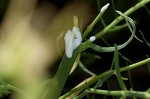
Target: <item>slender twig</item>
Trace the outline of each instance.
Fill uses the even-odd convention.
[[[85,91],[88,93],[100,94],[105,95],[118,96],[126,96],[133,97],[133,96],[144,99],[150,99],[150,93],[146,92],[136,91],[132,91],[128,90],[124,91],[123,90],[115,91],[104,90],[90,88],[90,89]]]
[[[97,22],[98,22],[101,17],[102,17],[103,13],[100,12],[91,24],[88,26],[83,35],[82,37],[83,41],[85,38],[89,33],[89,31],[90,33]]]
[[[59,98],[60,99],[66,99],[64,98],[68,97],[73,94],[78,92],[79,91],[80,91],[86,88],[85,83],[84,82],[86,81],[86,85],[90,85],[94,83],[100,79],[101,78],[107,75],[111,72],[113,71],[108,70],[110,71],[107,71],[97,76],[93,76],[86,79],[85,81],[82,82],[74,88]],[[132,69],[136,68],[148,63],[149,61],[150,63],[150,58],[147,58],[147,59],[140,61],[131,65],[130,65],[120,68],[120,72],[122,72]]]
[[[118,24],[118,23],[124,19],[122,16],[120,16],[118,17],[105,28],[100,32],[96,34],[96,38],[99,38],[106,34],[108,30],[112,28]],[[134,6],[129,9],[125,12],[124,11],[124,15],[128,16],[137,10],[142,7],[149,2],[150,2],[150,0],[142,0],[142,1],[138,3]]]

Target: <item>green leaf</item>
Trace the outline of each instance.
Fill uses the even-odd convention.
[[[136,27],[134,21],[129,17],[125,15],[121,12],[120,11],[116,11],[117,13],[121,15],[121,16],[125,18],[126,23],[131,33],[132,33],[136,32]],[[140,40],[136,35],[134,36],[138,41],[142,42],[144,41]]]
[[[147,45],[149,47],[150,47],[150,43],[146,40],[142,32],[139,30],[142,36],[144,41]]]
[[[97,88],[101,86],[104,82],[114,74],[114,71],[111,71],[109,74],[99,80],[93,88]]]
[[[92,72],[84,66],[82,62],[80,60],[79,65],[79,67],[85,72],[93,76],[97,75],[96,74]]]
[[[114,57],[114,61],[115,69],[118,81],[121,88],[121,89],[126,90],[126,87],[121,76],[119,65],[119,57],[117,47],[115,43],[115,48]]]
[[[87,52],[84,52],[80,55],[83,57],[85,57],[97,59],[101,59],[101,57],[100,56],[96,54],[92,54]]]

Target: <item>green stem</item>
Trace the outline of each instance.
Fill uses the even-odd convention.
[[[107,30],[107,33],[110,33],[118,31],[123,29],[127,27],[127,25],[125,24],[117,26],[114,27],[114,28]]]
[[[107,75],[98,81],[94,87],[93,86],[94,89],[102,86],[104,82],[114,74],[114,71],[111,72]],[[81,99],[87,94],[86,91],[87,90],[84,91],[78,96],[73,99]]]
[[[124,19],[122,16],[120,16],[118,17],[105,28],[100,32],[96,34],[96,38],[99,38],[106,34],[108,30],[112,28],[118,24],[118,23]],[[142,0],[142,1],[138,3],[134,6],[129,9],[125,12],[124,11],[124,15],[128,16],[137,10],[142,7],[149,2],[150,2],[150,0]]]
[[[104,77],[110,73],[111,72],[113,71],[111,70],[109,70],[97,76],[93,76],[88,78],[82,82],[78,85],[76,85],[78,86],[74,88],[67,93],[60,97],[59,99],[66,99],[64,98],[68,97],[73,94],[77,92],[85,89],[86,87],[87,86],[88,86],[94,83],[103,77]],[[133,64],[131,65],[130,65],[120,68],[120,72],[123,72],[137,67],[142,66],[142,65],[150,62],[150,58],[148,58],[144,60]]]
[[[116,43],[115,45],[115,49],[114,56],[114,62],[115,70],[117,77],[118,82],[122,90],[126,90],[127,89],[125,85],[121,76],[120,69],[119,65],[120,67],[119,62],[119,57]]]
[[[107,71],[103,73],[98,76],[93,76],[88,78],[82,82],[74,88],[67,93],[60,97],[58,98],[61,99],[66,99],[66,98],[74,93],[77,95],[77,94],[88,86],[94,83],[100,79],[101,78],[107,75],[112,72],[111,70],[109,71]],[[72,97],[71,96],[71,98],[72,98]]]
[[[127,91],[129,90],[123,91],[124,90],[117,91],[113,91],[103,90],[95,89],[91,88],[91,89],[85,91],[88,93],[100,94],[105,95],[118,96],[125,96],[134,97],[132,96],[139,98],[146,99],[150,99],[150,93],[146,92],[136,91]]]
[[[102,17],[103,13],[100,12],[94,20],[90,25],[91,26],[88,26],[83,35],[82,37],[83,41],[88,34],[89,34],[89,31],[90,33],[97,22],[98,22],[101,17]]]
[[[96,33],[95,37],[96,35],[96,38],[100,38],[107,33],[111,33],[109,32],[114,29],[112,28],[115,27],[118,23],[124,19],[124,17],[120,16],[118,17],[106,27],[101,31],[102,32]],[[127,16],[131,14],[137,10],[145,5],[149,2],[150,2],[150,0],[142,0],[142,1],[138,3],[134,6],[127,10],[124,14],[126,16]],[[101,16],[99,15],[97,16],[98,18],[95,18],[95,22],[94,20],[89,27],[87,29],[83,35],[83,38],[85,38],[87,34],[91,31],[93,27]],[[88,45],[90,45],[91,42],[88,40],[86,41],[82,44],[82,48],[83,50],[82,51],[86,49]]]

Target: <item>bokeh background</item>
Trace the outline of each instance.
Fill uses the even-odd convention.
[[[129,0],[131,1],[123,0],[0,0],[0,33],[1,37],[0,52],[0,70],[2,77],[6,79],[10,83],[20,86],[23,84],[31,86],[36,82],[40,81],[48,77],[47,76],[52,77],[55,73],[57,69],[61,59],[61,57],[64,53],[64,39],[63,39],[65,32],[73,26],[73,16],[77,16],[79,20],[79,27],[82,33],[83,33],[86,28],[93,20],[99,12],[100,8],[104,5],[109,2],[110,6],[100,21],[96,25],[93,30],[88,36],[89,37],[95,34],[101,30],[111,22],[117,15],[114,10],[115,9],[123,12],[125,11],[140,1],[138,0]],[[113,53],[98,53],[90,49],[81,54],[81,60],[86,67],[97,75],[111,68],[112,61],[113,57]],[[147,66],[141,66],[130,71],[132,80],[132,85],[129,80],[125,82],[129,90],[132,86],[133,90],[143,91],[147,90],[150,86],[150,73]],[[144,42],[142,43],[135,39],[134,39],[128,46],[121,50],[119,52],[129,59],[134,63],[142,60],[150,56],[150,47]],[[149,29],[150,17],[150,13],[145,9],[150,9],[150,4],[146,4],[146,8],[144,7],[140,9],[129,16],[136,22],[137,30],[136,34],[142,41],[143,39],[139,31],[140,29],[144,35],[146,40],[150,43],[150,34]],[[104,40],[112,47],[114,43],[121,44],[129,38],[131,34],[127,27],[117,32],[111,33],[104,35],[103,40],[101,39],[96,40],[95,43],[101,46],[108,46]],[[86,73],[78,66],[75,71],[71,74],[65,85],[63,92],[64,93],[68,91],[82,81],[91,76]],[[117,80],[115,76],[112,76],[102,87],[102,89],[110,89],[115,90],[120,89]],[[131,64],[120,57],[120,67],[126,66],[127,64]],[[99,59],[93,58],[92,54],[97,55],[101,58]],[[12,95],[10,94],[0,99],[7,99]],[[124,72],[123,77],[128,77],[128,72]],[[85,55],[85,53],[89,53],[92,55]],[[103,97],[98,95],[97,98]]]

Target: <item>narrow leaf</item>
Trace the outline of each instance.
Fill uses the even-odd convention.
[[[112,72],[111,72],[107,75],[98,81],[94,87],[92,88],[97,88],[101,86],[104,82],[114,74],[113,70]]]
[[[149,47],[150,47],[150,43],[146,40],[142,32],[139,30],[142,36],[144,41],[147,45]]]
[[[115,11],[118,13],[123,17],[124,17],[127,23],[127,25],[132,34],[128,40],[124,43],[120,45],[117,46],[117,50],[119,50],[125,47],[132,41],[135,36],[136,28],[135,24],[133,20],[127,16],[126,16],[122,13],[119,11]],[[96,51],[101,52],[111,52],[115,51],[115,48],[113,47],[102,47],[95,44],[91,43],[88,47]]]
[[[117,13],[121,15],[121,16],[125,18],[126,23],[131,33],[132,33],[136,32],[136,27],[134,21],[129,17],[125,15],[121,12],[120,11],[116,11]],[[134,36],[138,41],[142,42],[144,41],[140,40],[136,35]]]
[[[117,47],[115,43],[115,50],[114,55],[114,59],[115,63],[114,61],[115,69],[117,76],[118,81],[121,88],[121,89],[126,90],[126,87],[121,76],[119,65],[119,57]]]
[[[79,63],[79,67],[85,72],[93,76],[97,75],[95,74],[85,67],[81,61]]]

